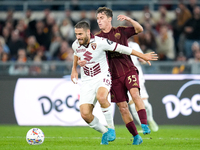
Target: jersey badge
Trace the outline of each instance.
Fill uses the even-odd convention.
[[[120,39],[121,35],[120,33],[116,33],[115,36],[115,38]]]
[[[97,46],[97,44],[95,43],[91,43],[91,46],[93,50],[95,50]]]

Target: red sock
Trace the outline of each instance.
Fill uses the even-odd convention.
[[[137,112],[141,122],[141,124],[147,124],[147,119],[146,110],[144,109],[142,109]]]
[[[132,135],[135,136],[138,134],[136,127],[133,121],[132,121],[127,124],[126,125],[127,128]]]

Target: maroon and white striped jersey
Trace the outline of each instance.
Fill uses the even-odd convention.
[[[98,78],[104,76],[109,73],[109,69],[107,57],[105,51],[113,51],[129,55],[131,54],[132,50],[131,48],[124,46],[109,40],[105,38],[95,36],[91,35],[90,43],[86,46],[80,45],[78,41],[76,39],[72,45],[72,49],[74,50],[74,55],[78,56],[82,60],[86,60],[87,62],[85,66],[83,67],[81,67],[81,77],[82,81],[84,81]]]

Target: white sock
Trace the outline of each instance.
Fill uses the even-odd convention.
[[[100,123],[97,117],[94,116],[94,118],[92,122],[90,124],[89,122],[89,127],[90,127],[103,134],[107,132],[108,130],[105,126]]]
[[[133,103],[129,105],[133,116],[135,120],[136,120],[139,125],[141,125],[141,123],[137,112],[135,108],[135,103]]]
[[[148,99],[144,100],[143,101],[146,109],[147,117],[147,121],[152,121],[153,120],[153,116],[152,107],[148,100]]]
[[[105,117],[107,124],[108,128],[110,128],[115,129],[114,124],[112,112],[111,108],[111,104],[109,107],[105,108],[101,108],[102,111]]]

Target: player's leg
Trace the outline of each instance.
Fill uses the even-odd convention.
[[[150,132],[150,130],[147,124],[147,116],[144,104],[139,94],[139,89],[137,88],[131,88],[129,91],[131,95],[133,102],[134,100],[136,110],[140,119],[142,130],[143,128],[143,134],[149,134]]]
[[[139,117],[140,118],[141,126],[143,130],[143,134],[149,134],[150,132],[150,130],[147,124],[147,117],[145,108],[144,103],[141,98],[140,96],[139,87],[140,89],[139,83],[138,72],[135,70],[133,70],[129,72],[126,76],[125,82],[126,86],[127,90],[128,89],[132,99],[135,104],[135,107]]]
[[[109,93],[107,88],[105,87],[99,87],[97,91],[96,97],[100,104],[101,108],[106,120],[109,131],[108,132],[108,141],[114,141],[116,137],[114,124],[112,111],[110,102],[108,100],[108,95]]]
[[[139,117],[135,107],[135,103],[133,102],[132,97],[130,101],[129,99],[129,103],[130,109],[134,118],[138,124],[139,125],[141,126],[140,118]],[[129,93],[129,95],[130,95],[130,94]]]
[[[137,131],[136,127],[133,121],[133,119],[128,107],[127,101],[128,99],[126,87],[124,85],[124,78],[126,77],[121,77],[118,79],[112,80],[111,97],[111,101],[116,103],[118,107],[121,114],[123,120],[126,125],[126,127],[131,134],[132,134],[134,138],[133,143],[133,145],[138,145],[142,143],[142,139],[139,135]]]
[[[88,81],[90,82],[84,82],[81,87],[80,99],[79,104],[80,102],[80,109],[81,117],[87,122],[89,126],[97,131],[102,133],[103,134],[102,137],[101,144],[107,145],[108,143],[108,130],[105,126],[100,123],[97,117],[96,117],[92,114],[93,110],[94,107],[97,101],[95,97],[96,97],[96,89],[98,88],[98,84],[95,84],[98,82],[93,82]]]
[[[152,105],[150,104],[148,100],[149,96],[146,89],[144,82],[140,82],[140,94],[145,106],[146,111],[147,115],[147,119],[149,126],[154,132],[158,131],[158,126],[154,120],[153,117]]]
[[[137,129],[133,121],[132,115],[131,114],[128,108],[128,105],[126,101],[122,102],[117,103],[117,107],[118,106],[123,120],[126,125],[127,128],[129,132],[133,135],[134,139],[133,141],[133,145],[138,145],[142,143],[143,142],[141,137],[139,135],[137,131]]]
[[[143,100],[144,102],[147,114],[147,119],[149,126],[151,129],[152,130],[155,132],[158,131],[159,128],[157,124],[153,118],[153,115],[152,106],[149,102],[148,99],[145,99]]]
[[[101,144],[106,145],[108,144],[108,139],[107,141],[108,135],[108,129],[103,125],[99,122],[98,118],[93,115],[92,113],[94,106],[95,105],[89,104],[83,104],[81,105],[80,106],[80,110],[81,116],[89,126],[90,127],[99,132],[103,134]]]

